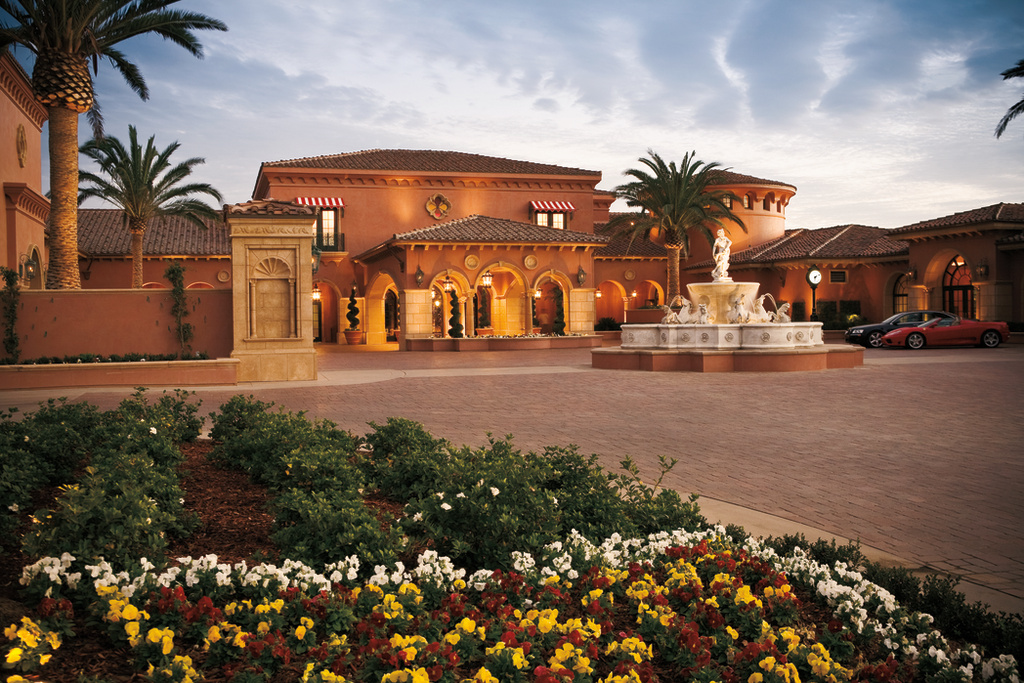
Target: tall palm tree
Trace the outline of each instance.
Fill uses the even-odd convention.
[[[134,36],[154,33],[179,45],[196,57],[202,57],[202,48],[192,31],[204,29],[227,30],[223,23],[199,13],[166,9],[179,0],[0,0],[0,50],[12,45],[27,47],[36,57],[32,73],[32,85],[37,99],[49,109],[50,215],[50,253],[47,286],[53,288],[79,288],[77,233],[78,143],[78,115],[90,111],[95,132],[100,127],[89,64],[91,58],[94,72],[98,69],[99,57],[107,57],[141,99],[148,99],[148,89],[138,68],[115,46]]]
[[[1007,126],[1013,119],[1024,112],[1024,97],[1019,101],[1010,107],[1006,114],[999,123],[996,129],[995,134],[997,138],[1001,137]],[[1006,80],[1019,77],[1024,78],[1024,59],[1021,59],[1015,66],[1002,72],[1003,79]]]
[[[203,218],[215,218],[218,211],[192,195],[206,194],[220,202],[222,198],[218,191],[207,183],[191,183],[181,184],[204,159],[196,157],[188,159],[172,167],[170,157],[181,145],[176,141],[160,152],[154,144],[155,136],[149,138],[144,150],[139,143],[135,126],[129,126],[129,140],[127,148],[116,138],[111,136],[90,140],[81,149],[82,154],[96,162],[105,177],[86,171],[80,172],[80,180],[92,184],[80,188],[79,202],[91,197],[103,199],[119,207],[123,212],[125,224],[131,234],[131,253],[133,264],[132,288],[143,287],[143,240],[146,229],[153,218],[163,216],[181,216],[203,227]]]
[[[673,162],[667,163],[656,153],[648,149],[649,158],[638,159],[647,169],[628,169],[623,174],[635,180],[615,188],[616,195],[626,201],[627,206],[640,209],[640,213],[625,213],[612,218],[603,230],[617,236],[628,236],[631,244],[636,238],[663,240],[668,255],[667,274],[667,302],[671,302],[680,292],[679,273],[680,261],[690,257],[690,233],[695,232],[706,237],[710,244],[714,242],[713,229],[726,227],[723,221],[729,221],[746,231],[746,227],[740,218],[733,214],[728,201],[739,200],[731,192],[714,189],[717,172],[724,170],[715,162],[706,163],[697,159],[695,151],[685,155],[678,166]]]

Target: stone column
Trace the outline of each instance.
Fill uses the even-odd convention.
[[[239,358],[237,381],[286,381],[313,380],[317,378],[316,353],[313,345],[312,272],[311,250],[316,222],[314,208],[269,200],[233,205],[225,208],[225,219],[230,229],[232,248],[233,323],[233,349],[230,357]]]
[[[408,339],[430,338],[433,333],[433,319],[431,289],[403,289],[400,293],[401,323],[401,339],[403,343]]]
[[[594,294],[595,289],[587,289],[577,288],[569,292],[568,301],[568,324],[569,332],[577,334],[593,334],[596,317],[596,306]]]

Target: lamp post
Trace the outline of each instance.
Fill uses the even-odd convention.
[[[822,274],[816,265],[812,265],[806,275],[806,280],[810,286],[812,291],[812,309],[810,317],[811,322],[819,321],[816,312],[816,289],[822,278]]]

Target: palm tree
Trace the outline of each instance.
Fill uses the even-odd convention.
[[[1024,97],[1010,108],[999,123],[996,129],[995,134],[997,138],[1001,137],[1007,126],[1013,119],[1024,112]],[[1018,61],[1016,66],[1002,72],[1003,79],[1007,80],[1011,78],[1020,77],[1024,78],[1024,59]]]
[[[724,170],[715,162],[706,163],[697,159],[695,151],[685,155],[677,168],[676,162],[666,163],[658,154],[648,149],[649,158],[638,159],[650,170],[628,169],[623,174],[636,180],[616,187],[615,194],[626,201],[627,206],[640,209],[640,213],[625,213],[612,218],[603,230],[617,236],[628,236],[631,244],[637,238],[650,239],[655,236],[662,240],[668,253],[667,276],[667,302],[671,302],[680,292],[679,273],[680,261],[690,257],[690,233],[694,231],[705,236],[710,243],[714,242],[713,228],[725,228],[724,221],[730,221],[746,231],[743,221],[733,213],[727,201],[739,200],[731,192],[714,189],[718,172]]]
[[[181,216],[205,228],[204,218],[215,218],[218,211],[192,195],[201,194],[209,195],[220,202],[222,198],[218,191],[207,183],[193,183],[181,184],[204,159],[193,157],[171,167],[170,157],[181,145],[176,141],[160,152],[154,144],[155,136],[150,137],[144,150],[138,143],[136,127],[129,126],[129,143],[127,148],[116,138],[111,136],[90,140],[81,149],[82,154],[96,162],[105,177],[86,171],[80,172],[80,180],[92,184],[81,188],[79,202],[91,197],[103,199],[119,207],[123,213],[125,223],[131,234],[131,253],[133,264],[132,288],[141,288],[143,284],[143,237],[152,218],[163,216]]]
[[[134,36],[154,33],[179,45],[195,56],[202,57],[202,48],[192,31],[204,29],[227,30],[223,23],[199,13],[166,9],[179,0],[0,0],[0,51],[11,45],[23,45],[37,56],[32,72],[32,85],[37,99],[49,109],[50,215],[50,252],[47,287],[79,289],[77,229],[78,149],[78,115],[89,111],[96,138],[101,136],[101,120],[96,109],[89,59],[96,72],[100,57],[107,57],[141,99],[148,99],[148,89],[137,67],[115,46]]]

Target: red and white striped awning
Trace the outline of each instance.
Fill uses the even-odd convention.
[[[572,203],[560,201],[531,201],[531,207],[534,211],[555,212],[574,212],[576,209]]]
[[[338,197],[298,197],[293,200],[296,204],[324,207],[339,207],[343,208],[345,206],[342,198]]]

